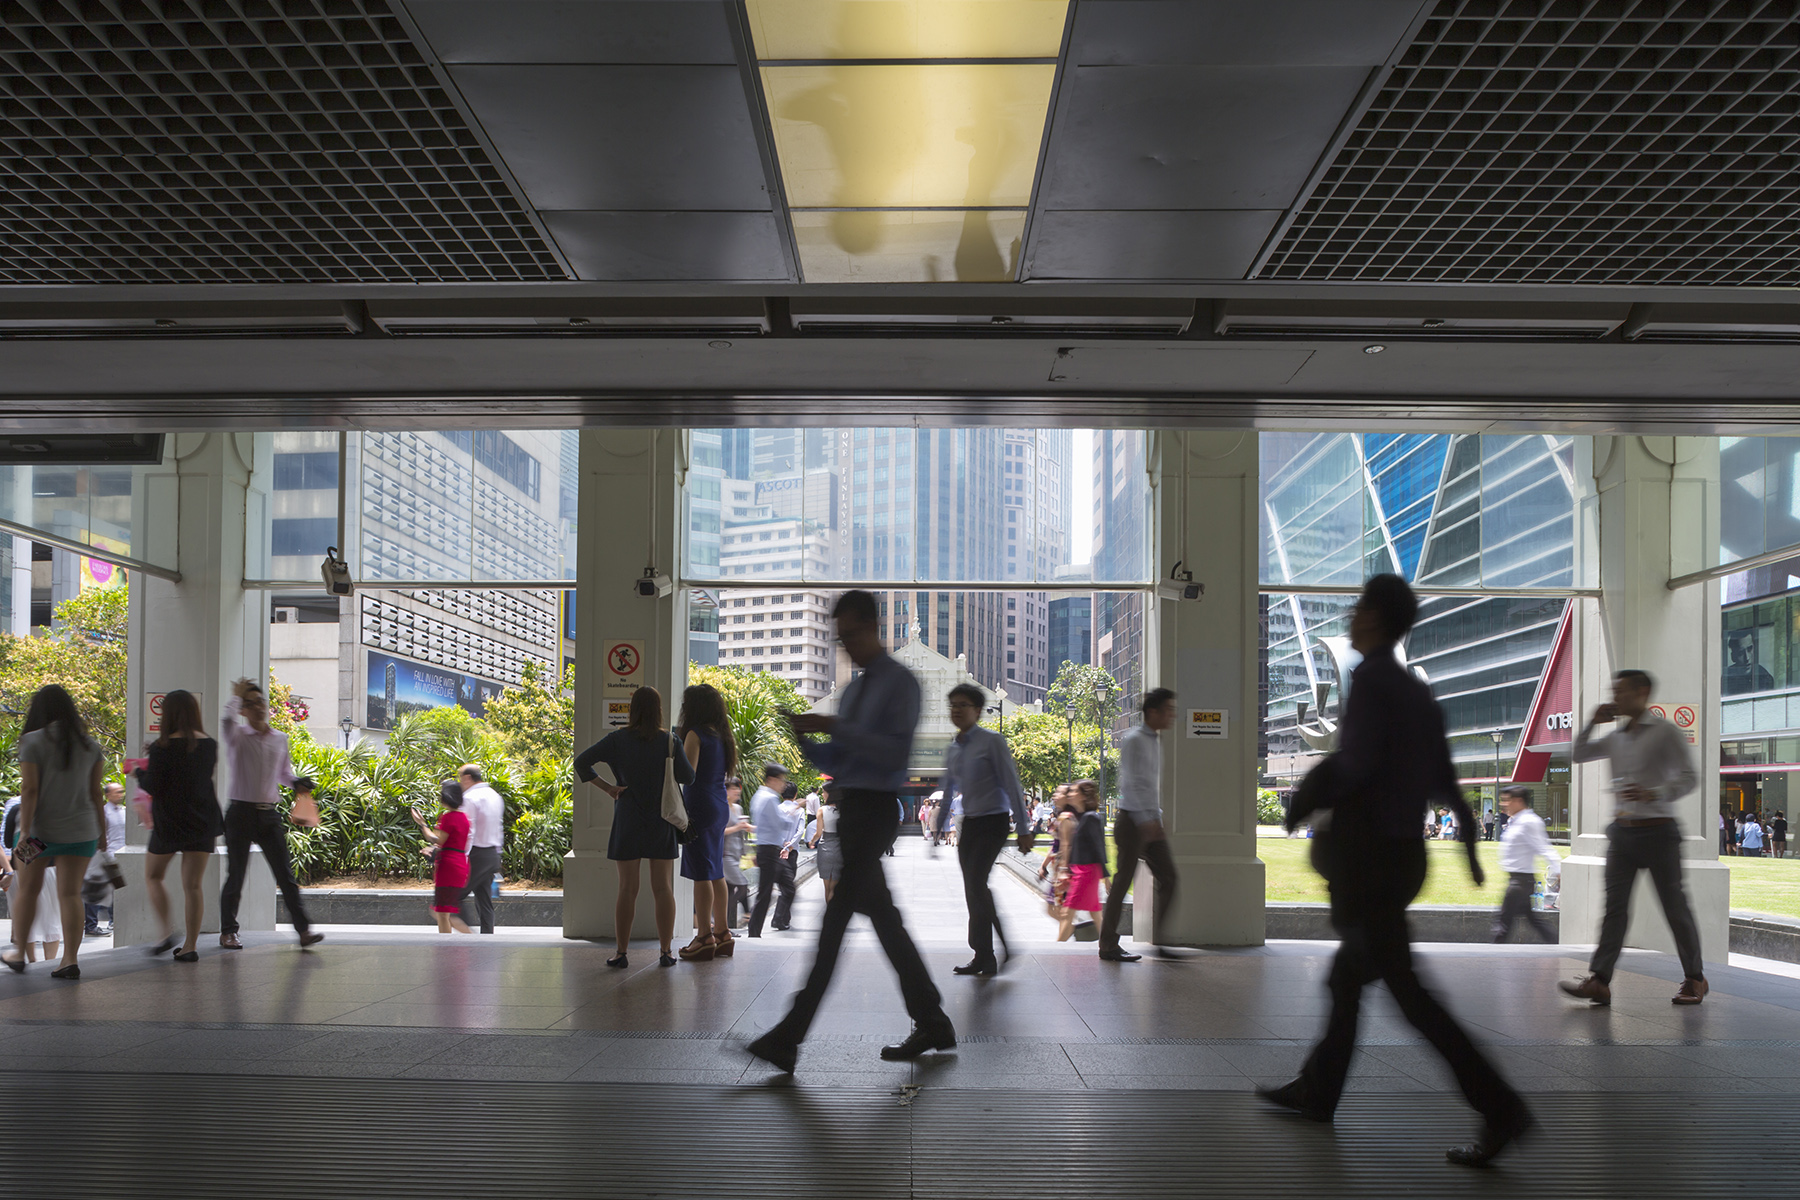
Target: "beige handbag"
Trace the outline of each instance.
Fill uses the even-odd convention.
[[[672,732],[669,736],[670,752],[665,764],[665,774],[661,802],[661,817],[680,831],[686,831],[689,821],[680,786],[677,782],[674,770],[674,763],[679,743]]]

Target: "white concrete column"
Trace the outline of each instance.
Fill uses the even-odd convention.
[[[1716,438],[1600,436],[1577,440],[1576,476],[1582,491],[1576,548],[1604,592],[1601,600],[1579,600],[1573,628],[1577,657],[1574,678],[1575,720],[1584,723],[1597,705],[1610,699],[1612,673],[1631,666],[1649,671],[1656,684],[1651,702],[1672,715],[1684,707],[1696,714],[1693,757],[1700,784],[1680,805],[1686,889],[1701,931],[1703,956],[1709,961],[1726,962],[1729,936],[1729,869],[1717,859],[1716,819],[1719,800],[1720,615],[1718,582],[1669,591],[1667,579],[1717,563],[1719,462]],[[1561,899],[1563,942],[1595,943],[1604,909],[1605,830],[1613,814],[1609,766],[1604,761],[1573,766],[1571,796],[1572,856],[1565,861]],[[1646,872],[1639,875],[1625,945],[1673,952],[1673,941]]]
[[[245,433],[188,433],[172,435],[163,468],[145,474],[134,508],[134,553],[152,562],[175,563],[183,578],[179,584],[140,575],[132,577],[129,622],[127,746],[139,755],[146,740],[147,696],[182,688],[199,694],[205,726],[216,738],[220,709],[234,679],[267,680],[269,615],[266,594],[243,589],[245,576],[267,577],[267,497],[272,467],[271,436]],[[149,835],[134,818],[127,820],[127,851],[120,860],[128,884],[115,895],[116,945],[139,944],[159,937],[143,886],[142,849]],[[272,930],[275,926],[275,888],[258,854],[254,854],[238,916],[243,930]],[[222,846],[208,870],[205,933],[218,929],[218,889],[225,861]],[[222,755],[216,779],[221,804],[231,795],[229,766]],[[177,924],[180,920],[179,883],[167,883]]]
[[[676,557],[683,550],[681,495],[685,467],[682,431],[673,429],[582,430],[578,533],[575,745],[578,752],[607,734],[603,650],[610,641],[641,641],[645,682],[662,692],[666,724],[674,721],[686,682],[687,598],[678,590],[663,598],[640,597],[633,584],[649,565],[670,578],[680,578]],[[612,938],[618,871],[606,856],[614,801],[597,787],[575,783],[571,850],[564,862],[564,936],[574,938]],[[656,936],[648,869],[643,870],[632,935],[642,939]],[[685,944],[691,935],[692,887],[677,876],[676,944]]]
[[[1190,945],[1260,945],[1265,937],[1265,872],[1256,850],[1255,798],[1257,779],[1259,632],[1258,628],[1259,456],[1256,433],[1168,432],[1153,434],[1153,574],[1165,579],[1178,558],[1206,588],[1200,601],[1156,598],[1146,629],[1146,687],[1167,686],[1177,691],[1178,721],[1165,737],[1162,797],[1179,883],[1169,931],[1153,929],[1152,876],[1140,867],[1133,908],[1134,941]],[[1196,709],[1223,710],[1229,715],[1225,737],[1190,737],[1189,712]]]

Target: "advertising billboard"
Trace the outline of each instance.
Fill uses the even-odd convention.
[[[408,713],[455,705],[478,717],[484,714],[487,702],[502,693],[503,685],[454,672],[371,651],[368,655],[366,729],[390,730],[400,718]]]

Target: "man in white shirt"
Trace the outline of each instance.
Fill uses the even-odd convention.
[[[1501,870],[1507,873],[1508,884],[1494,929],[1493,941],[1505,941],[1520,919],[1526,921],[1542,942],[1555,943],[1558,939],[1557,932],[1544,915],[1530,907],[1536,881],[1536,860],[1542,858],[1546,864],[1546,879],[1560,879],[1561,860],[1549,841],[1545,824],[1533,809],[1530,789],[1520,785],[1511,785],[1502,789],[1501,805],[1510,817],[1501,836],[1498,855]]]
[[[494,879],[500,872],[505,828],[503,799],[493,787],[486,783],[482,769],[478,764],[469,763],[459,768],[458,779],[463,789],[463,813],[469,817],[471,828],[468,857],[470,892],[464,897],[462,919],[472,927],[479,924],[481,934],[494,934],[495,928]]]
[[[775,901],[772,925],[778,931],[786,929],[789,923],[795,888],[795,860],[786,849],[795,837],[796,830],[781,801],[781,795],[787,784],[787,769],[777,764],[766,764],[763,782],[752,798],[750,816],[756,839],[755,854],[759,875],[756,899],[751,911],[748,937],[760,939],[765,920],[769,917],[771,895],[779,888],[779,898]]]
[[[1649,870],[1682,961],[1685,979],[1672,1002],[1678,1005],[1699,1005],[1709,989],[1703,970],[1698,929],[1683,886],[1676,802],[1697,787],[1697,777],[1684,739],[1671,723],[1647,710],[1653,682],[1645,671],[1627,668],[1614,674],[1613,702],[1600,705],[1575,740],[1571,758],[1576,762],[1610,759],[1616,803],[1615,821],[1608,829],[1608,847],[1604,876],[1606,899],[1599,940],[1590,963],[1590,976],[1558,985],[1565,993],[1601,1005],[1610,1005],[1610,981],[1628,927],[1630,898],[1638,870]],[[1592,736],[1594,725],[1617,721],[1612,732],[1597,739]]]
[[[1177,874],[1163,826],[1160,799],[1163,754],[1158,735],[1172,727],[1176,718],[1175,693],[1164,687],[1146,692],[1141,707],[1144,721],[1120,740],[1119,799],[1113,833],[1116,849],[1116,869],[1101,921],[1099,958],[1107,961],[1134,962],[1142,956],[1121,950],[1118,931],[1125,894],[1132,887],[1140,858],[1150,867],[1155,883],[1155,935],[1162,935],[1177,884]]]

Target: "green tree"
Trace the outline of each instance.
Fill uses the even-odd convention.
[[[790,681],[772,673],[748,671],[740,667],[689,663],[690,684],[711,684],[721,693],[737,746],[740,769],[754,774],[764,763],[776,763],[789,768],[790,778],[802,792],[819,788],[820,776],[801,753],[797,741],[782,715],[784,711],[806,712],[810,705]]]
[[[56,683],[68,690],[109,760],[116,761],[126,753],[126,676],[128,593],[125,587],[91,590],[57,604],[53,626],[42,634],[23,637],[0,632],[0,709],[9,725],[21,723],[33,693],[47,684]]]
[[[1069,729],[1065,718],[1059,715],[1021,712],[1007,719],[1005,735],[1019,772],[1021,783],[1035,797],[1048,796],[1056,786],[1069,781],[1070,760]],[[1095,731],[1092,727],[1077,726],[1073,767],[1075,779],[1092,777],[1097,769],[1097,759],[1092,748]]]
[[[532,763],[570,759],[574,753],[574,685],[573,668],[568,669],[560,680],[545,678],[548,673],[536,660],[526,660],[519,685],[506,689],[485,706],[484,719],[488,726],[501,736],[511,754]]]
[[[1061,716],[1070,702],[1075,704],[1078,730],[1080,726],[1109,726],[1118,714],[1123,690],[1118,682],[1105,670],[1097,666],[1064,661],[1047,692],[1044,703],[1044,713]]]

